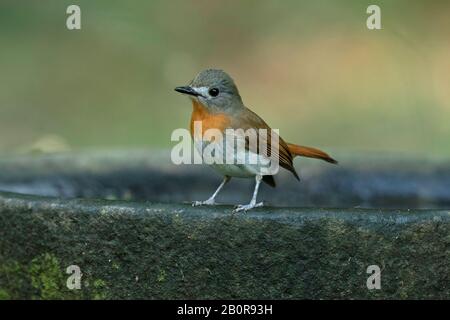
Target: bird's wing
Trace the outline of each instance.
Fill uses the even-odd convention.
[[[270,156],[273,150],[278,151],[279,161],[279,165],[293,173],[294,176],[299,180],[298,175],[293,165],[293,157],[289,150],[288,146],[282,138],[278,135],[278,145],[274,146],[271,144],[272,140],[272,135],[277,135],[277,133],[270,128],[262,118],[248,108],[245,107],[240,110],[238,114],[233,117],[229,127],[236,129],[243,129],[244,131],[250,129],[266,129],[267,134],[266,137],[258,135],[258,141],[257,145],[258,147],[260,139],[267,147],[267,151],[258,149],[254,150],[250,150],[259,154],[269,155]],[[248,149],[248,144],[246,144],[246,148]]]

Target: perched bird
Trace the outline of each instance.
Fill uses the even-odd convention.
[[[222,70],[208,69],[201,72],[186,86],[175,87],[175,91],[189,96],[193,105],[190,128],[192,137],[197,150],[202,154],[204,146],[210,143],[222,143],[222,141],[214,141],[204,135],[196,133],[194,128],[195,123],[201,123],[203,133],[209,129],[216,129],[223,133],[223,139],[229,134],[227,129],[240,129],[244,130],[251,129],[259,130],[264,129],[269,132],[268,137],[276,135],[266,122],[244,105],[238,90],[232,78]],[[210,198],[205,201],[194,201],[193,206],[206,205],[214,205],[216,196],[232,177],[249,178],[255,178],[256,183],[252,199],[249,204],[237,206],[233,212],[246,211],[264,204],[256,201],[260,183],[263,181],[275,188],[275,181],[272,174],[265,174],[260,165],[254,164],[231,163],[224,161],[219,164],[215,163],[210,164],[225,177],[223,181]],[[259,157],[268,157],[275,150],[278,155],[279,166],[288,170],[299,180],[298,175],[293,165],[294,156],[300,156],[320,159],[334,164],[338,162],[324,152],[318,149],[287,143],[278,135],[277,145],[271,145],[272,139],[266,138],[264,140],[270,153],[263,153],[260,149],[250,148],[247,140],[244,151],[239,151],[241,156],[255,155]],[[233,133],[237,139],[247,139],[241,134]],[[220,154],[223,158],[230,151],[224,151]],[[239,158],[239,153],[235,158]]]

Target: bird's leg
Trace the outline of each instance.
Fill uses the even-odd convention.
[[[256,202],[258,192],[260,183],[261,183],[262,177],[261,175],[256,175],[255,179],[256,181],[254,192],[251,200],[249,204],[245,205],[238,205],[233,211],[233,212],[246,211],[251,209],[254,208],[263,206],[263,202],[257,203]]]
[[[211,205],[216,205],[215,198],[224,186],[228,183],[231,178],[229,176],[225,176],[224,179],[217,189],[210,198],[204,201],[194,201],[192,204],[192,206]]]

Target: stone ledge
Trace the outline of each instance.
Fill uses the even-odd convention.
[[[344,298],[447,299],[450,295],[450,212],[445,210],[320,209],[307,208],[261,208],[249,213],[232,215],[230,206],[194,208],[186,204],[169,204],[133,201],[89,200],[68,200],[35,196],[29,196],[2,192],[0,198],[0,298],[115,298],[176,299],[219,298],[302,299]],[[65,286],[66,279],[65,268],[70,265],[79,265],[83,274],[81,290],[68,290]],[[381,290],[367,290],[367,266],[375,264],[381,267]]]

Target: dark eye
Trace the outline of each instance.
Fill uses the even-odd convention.
[[[209,95],[213,97],[216,97],[219,93],[219,89],[215,88],[211,88],[209,91]]]

